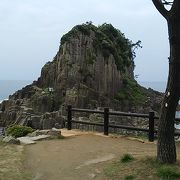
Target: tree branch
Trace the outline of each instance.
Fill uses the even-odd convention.
[[[180,0],[174,0],[173,5],[172,3],[172,7],[170,11],[172,12],[170,13],[175,13],[175,14],[180,12]]]
[[[162,0],[162,3],[165,5],[171,5],[172,7],[173,2],[170,2],[166,0]]]
[[[169,11],[165,9],[165,8],[161,0],[152,0],[152,1],[156,8],[162,15],[163,17],[167,19]]]

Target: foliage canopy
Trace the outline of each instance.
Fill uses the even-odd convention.
[[[125,71],[125,67],[129,67],[130,65],[134,66],[134,64],[133,60],[135,56],[134,49],[133,47],[137,46],[140,47],[140,41],[138,41],[138,43],[133,44],[130,40],[126,38],[124,34],[119,30],[115,28],[110,24],[105,23],[97,27],[92,24],[92,22],[87,22],[84,24],[75,26],[66,34],[61,38],[61,45],[62,45],[67,42],[70,42],[72,38],[78,38],[80,34],[86,35],[89,36],[93,34],[94,34],[93,42],[93,46],[96,53],[99,49],[103,54],[104,58],[108,58],[111,54],[114,57],[118,70]]]

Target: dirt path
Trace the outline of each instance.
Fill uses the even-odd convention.
[[[103,175],[103,170],[106,165],[111,162],[116,158],[120,158],[123,154],[128,153],[132,154],[135,157],[150,155],[155,155],[156,149],[156,145],[153,143],[145,143],[135,140],[130,140],[126,138],[120,137],[116,138],[99,136],[90,134],[86,134],[84,135],[74,136],[59,140],[43,141],[38,143],[34,145],[26,146],[25,151],[25,155],[28,157],[25,165],[33,174],[33,180],[84,180],[93,179],[104,180],[105,178]]]

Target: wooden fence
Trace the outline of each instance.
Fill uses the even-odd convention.
[[[155,119],[156,120],[160,118],[154,115],[156,114],[152,111],[148,113],[150,114],[131,113],[114,111],[109,111],[109,108],[104,108],[104,111],[96,110],[84,109],[74,108],[73,109],[71,105],[68,105],[67,108],[67,129],[70,130],[72,129],[72,123],[76,123],[89,125],[93,125],[100,126],[104,127],[104,135],[108,135],[109,133],[109,128],[118,128],[130,130],[140,131],[144,132],[148,132],[148,138],[150,142],[153,142],[154,140],[154,134],[158,132],[157,131],[154,126]],[[110,124],[109,121],[109,115],[123,116],[130,117],[138,117],[148,119],[149,128],[148,129],[135,127],[131,126],[119,125]],[[72,112],[83,112],[88,113],[103,114],[104,118],[104,123],[97,123],[93,122],[81,121],[73,120],[72,117]],[[180,135],[179,131],[178,133],[175,133],[175,135]],[[175,120],[180,122],[180,119],[177,119]]]

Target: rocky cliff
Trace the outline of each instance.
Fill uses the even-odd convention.
[[[27,124],[29,122],[33,123],[36,128],[47,128],[60,121],[63,107],[70,103],[75,107],[85,108],[110,107],[114,109],[129,111],[147,111],[150,109],[157,109],[162,96],[160,93],[154,91],[150,91],[138,85],[134,78],[133,69],[134,71],[134,61],[133,63],[134,53],[132,50],[133,44],[118,30],[109,24],[104,24],[98,27],[95,26],[90,23],[75,26],[75,27],[61,38],[61,42],[59,50],[53,60],[53,61],[46,63],[42,69],[40,77],[30,85],[23,88],[10,96],[8,101],[4,101],[0,106],[1,109],[0,118],[1,125],[7,125],[13,123]],[[51,119],[51,121],[47,120],[49,124],[45,123],[47,119]]]

